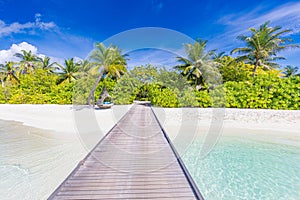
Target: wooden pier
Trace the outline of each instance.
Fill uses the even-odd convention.
[[[53,193],[49,198],[58,200],[67,199],[198,199],[203,200],[202,196],[171,142],[157,119],[151,107],[147,105],[134,105],[128,112],[108,133],[73,171],[57,189]]]

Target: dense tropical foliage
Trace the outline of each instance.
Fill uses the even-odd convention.
[[[298,47],[290,43],[290,39],[281,36],[289,30],[281,30],[281,27],[270,27],[268,22],[256,29],[250,28],[251,36],[241,36],[237,38],[245,42],[246,47],[233,49],[232,53],[236,52],[242,54],[234,58],[223,53],[218,53],[214,50],[207,50],[207,41],[199,39],[192,44],[183,44],[187,55],[175,58],[179,64],[173,68],[156,67],[151,65],[137,66],[130,70],[127,69],[127,58],[118,47],[112,45],[107,47],[101,43],[97,43],[94,49],[87,60],[66,59],[63,64],[52,62],[51,58],[46,56],[40,57],[24,50],[14,56],[19,59],[18,63],[11,61],[0,64],[0,103],[63,104],[88,104],[93,105],[105,85],[114,100],[114,104],[129,104],[136,100],[149,100],[154,105],[166,107],[209,107],[254,108],[285,109],[300,109],[300,82],[299,67],[289,65],[280,68],[276,60],[282,58],[277,54],[288,47]]]

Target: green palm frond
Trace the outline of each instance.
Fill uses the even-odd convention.
[[[110,46],[106,48],[104,44],[98,42],[95,46],[95,50],[93,51],[89,57],[89,58],[92,63],[96,63],[96,65],[95,65],[98,69],[103,68],[104,70],[104,75],[118,78],[127,71],[126,68],[127,63],[126,60],[128,59],[124,58],[128,55],[125,55],[121,54],[121,50],[118,47],[110,45]]]
[[[186,76],[189,81],[197,86],[197,84],[204,84],[203,79],[203,73],[205,73],[207,67],[213,65],[217,66],[217,62],[212,61],[214,60],[212,59],[216,57],[216,51],[214,50],[206,52],[206,49],[205,51],[207,41],[205,40],[197,39],[195,43],[193,44],[184,44],[185,52],[186,50],[187,57],[176,57],[178,62],[181,63],[181,64],[174,67],[174,69],[179,70],[182,75]]]
[[[18,83],[20,82],[19,79],[16,74],[17,69],[16,65],[17,64],[11,61],[9,62],[4,63],[6,64],[1,64],[0,67],[0,77],[3,82],[12,81],[12,82],[15,81]]]
[[[299,76],[300,74],[300,72],[298,75],[297,73],[299,69],[300,68],[292,65],[286,65],[288,66],[284,67],[284,72],[282,73],[284,73],[286,77],[297,76]]]
[[[78,79],[80,75],[80,63],[78,62],[74,62],[74,59],[72,58],[70,59],[66,59],[64,65],[65,66],[63,66],[59,64],[58,65],[61,71],[57,74],[59,74],[59,78],[58,83],[59,84],[67,82],[72,82]]]
[[[254,75],[257,66],[261,66],[266,69],[270,69],[279,66],[274,61],[283,58],[277,56],[277,53],[288,48],[298,48],[299,46],[291,44],[285,44],[293,40],[290,38],[282,38],[281,36],[286,33],[290,32],[290,30],[281,30],[281,26],[269,27],[270,21],[267,21],[258,28],[259,29],[254,28],[250,28],[251,35],[249,36],[240,35],[237,38],[245,43],[246,47],[242,47],[233,49],[230,53],[238,53],[243,55],[237,57],[237,60],[241,61],[242,59],[245,63],[249,63],[255,65],[253,72]]]

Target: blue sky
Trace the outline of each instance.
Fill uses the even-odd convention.
[[[127,30],[144,27],[160,27],[170,29],[186,35],[193,39],[200,38],[208,40],[208,49],[216,49],[220,52],[223,51],[228,52],[232,49],[244,45],[235,38],[241,34],[247,34],[248,27],[256,27],[271,19],[271,25],[279,25],[286,29],[293,30],[288,36],[293,38],[295,44],[300,44],[300,1],[265,0],[244,0],[230,1],[216,0],[212,1],[190,0],[181,1],[171,0],[108,0],[86,0],[82,1],[66,0],[0,0],[0,62],[11,57],[13,53],[23,48],[31,50],[36,53],[50,56],[57,60],[74,57],[85,58],[92,49],[95,42],[102,42],[115,35]],[[173,49],[171,53],[147,49],[145,50],[136,50],[130,54],[129,64],[134,65],[150,62],[172,65],[176,53],[183,49]],[[300,50],[285,51],[281,54],[288,59],[281,65],[292,64],[300,67]],[[144,35],[146,41],[151,35]],[[127,42],[133,43],[135,38]],[[182,45],[182,41],[178,41],[180,47]],[[157,43],[161,42],[156,38]]]

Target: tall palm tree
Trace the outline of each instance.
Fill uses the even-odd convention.
[[[253,64],[254,66],[252,75],[254,76],[257,68],[259,65],[265,69],[269,69],[274,68],[279,66],[276,60],[285,59],[285,58],[277,56],[277,53],[288,48],[295,47],[300,47],[292,44],[287,44],[288,42],[292,42],[292,38],[282,38],[281,36],[286,33],[290,32],[292,30],[281,30],[281,26],[275,26],[274,28],[269,26],[270,20],[260,26],[259,29],[250,28],[251,34],[250,36],[241,35],[236,38],[246,43],[246,47],[241,47],[233,49],[230,53],[238,53],[243,55],[237,57],[237,60],[241,61],[242,59],[246,63]]]
[[[107,77],[118,78],[127,71],[127,65],[126,58],[124,58],[128,55],[123,55],[120,49],[116,46],[109,45],[111,46],[107,47],[104,47],[106,46],[102,43],[95,43],[95,48],[92,52],[89,58],[91,62],[94,66],[97,71],[101,70],[101,72],[96,81],[92,89],[88,98],[88,101],[89,105],[94,105],[94,93],[101,79]]]
[[[212,60],[214,54],[215,56],[215,51],[210,51],[206,52],[206,49],[205,51],[207,41],[199,39],[195,42],[195,44],[184,44],[184,47],[187,54],[187,58],[183,57],[177,57],[177,61],[183,64],[174,67],[181,72],[181,74],[187,77],[189,81],[191,81],[196,87],[197,88],[202,85],[204,85],[204,76],[205,72],[207,76],[208,71],[213,68],[214,64],[217,64]]]
[[[72,58],[70,59],[66,59],[64,65],[66,66],[61,66],[59,63],[58,65],[61,71],[61,72],[57,73],[59,74],[58,84],[65,83],[65,82],[69,82],[69,83],[76,80],[80,74],[80,64],[78,62],[74,62],[74,59]]]
[[[284,72],[283,72],[286,76],[287,77],[296,76],[299,69],[300,68],[292,65],[286,65],[288,66],[284,67]]]
[[[15,73],[16,71],[15,63],[10,61],[11,62],[7,62],[4,64],[0,64],[0,75],[2,87],[6,86],[5,85],[5,82],[8,81],[15,81],[19,83],[19,79],[17,77]]]
[[[39,61],[39,65],[40,65],[42,69],[46,70],[48,73],[52,73],[56,70],[59,69],[58,64],[56,62],[52,62],[51,64],[50,60],[51,58],[47,56],[46,56],[42,58],[40,57],[38,57],[37,60]]]
[[[22,53],[16,53],[15,56],[21,59],[19,69],[19,74],[27,74],[31,72],[35,69],[36,66],[35,66],[39,60],[37,56],[35,55],[30,51],[21,50]]]

